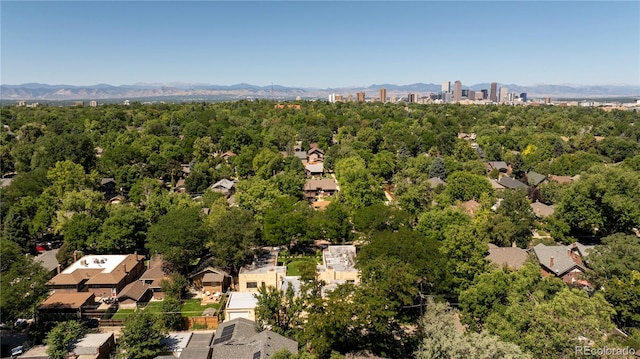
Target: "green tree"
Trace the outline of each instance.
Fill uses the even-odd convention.
[[[260,237],[259,225],[252,214],[248,210],[244,210],[239,208],[231,208],[212,218],[208,225],[211,231],[211,235],[205,244],[214,257],[215,264],[222,268],[230,270],[233,275],[237,274],[240,268],[245,264],[250,261],[254,253],[253,249]]]
[[[529,201],[524,190],[521,189],[517,190],[503,192],[503,198],[497,211],[498,215],[501,215],[509,219],[512,225],[513,239],[520,248],[528,248],[531,237],[531,229],[535,220],[535,214],[534,214]]]
[[[147,235],[148,238],[147,247],[153,254],[162,254],[165,261],[169,262],[175,269],[181,272],[185,271],[188,265],[193,259],[198,257],[202,252],[207,232],[200,217],[201,209],[194,207],[190,208],[176,208],[159,218],[158,223],[152,225],[149,229]]]
[[[71,349],[71,345],[78,339],[84,335],[85,329],[81,323],[77,321],[67,321],[59,323],[50,331],[45,340],[47,347],[47,354],[53,359],[62,359],[68,356]]]
[[[181,309],[182,305],[179,299],[172,297],[165,297],[160,306],[161,313],[160,320],[162,324],[165,331],[178,331],[185,330],[185,323],[182,317],[181,313]]]
[[[476,276],[486,271],[488,266],[488,261],[485,256],[488,250],[488,237],[483,233],[473,224],[450,226],[444,232],[444,239],[440,248],[442,255],[448,259],[447,268],[452,279],[453,291],[456,294],[469,286]]]
[[[301,317],[303,309],[303,299],[300,297],[296,297],[293,286],[288,286],[284,294],[282,291],[271,286],[267,287],[263,285],[259,288],[258,293],[253,295],[257,298],[256,314],[258,326],[263,330],[267,328],[277,333],[288,336],[292,336],[297,333],[301,324]]]
[[[42,300],[47,296],[48,290],[45,285],[50,277],[46,270],[42,267],[40,263],[36,262],[30,257],[25,256],[18,245],[6,239],[2,238],[0,241],[0,282],[2,286],[0,293],[0,318],[3,323],[12,322],[17,318],[32,317],[34,308]]]
[[[484,332],[480,333],[473,332],[465,333],[457,329],[455,324],[457,313],[446,303],[439,303],[429,299],[426,312],[420,320],[419,338],[421,338],[420,348],[413,355],[419,359],[450,359],[459,358],[500,359],[504,358],[515,359],[531,358],[528,354],[522,352],[518,345],[502,341],[497,337]]]
[[[467,173],[465,172],[457,171],[448,176],[447,185],[443,193],[450,202],[452,203],[457,200],[462,201],[467,201],[473,199],[479,200],[483,194],[493,195],[494,191],[486,177]]]
[[[97,243],[96,250],[100,253],[130,253],[136,249],[144,248],[148,226],[148,220],[144,212],[133,206],[127,205],[120,205],[112,208],[109,212],[109,215],[102,224],[100,228],[100,234]]]
[[[632,228],[640,228],[640,207],[636,204],[640,203],[640,174],[621,167],[593,167],[576,181],[564,192],[563,197],[557,207],[554,215],[569,226],[571,234],[596,234],[600,236],[604,236],[619,232],[631,233]]]
[[[137,311],[129,316],[126,321],[119,340],[119,349],[121,352],[120,358],[137,359],[153,359],[165,349],[161,342],[164,337],[163,323],[154,315],[145,311]]]

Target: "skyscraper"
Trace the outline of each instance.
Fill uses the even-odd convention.
[[[498,102],[497,95],[497,83],[492,81],[491,86],[489,99],[493,102]]]
[[[381,102],[385,103],[387,98],[387,92],[385,88],[381,88],[379,91],[379,98]]]
[[[467,97],[470,100],[475,100],[476,98],[476,94],[474,90],[468,90]]]
[[[455,81],[454,90],[454,102],[458,102],[461,100],[462,96],[462,88],[461,81],[457,80],[459,81]]]
[[[520,97],[519,95],[520,99],[524,102],[527,102],[527,93],[520,93]]]
[[[360,102],[364,102],[365,100],[365,93],[363,92],[358,92],[357,95],[357,101]]]
[[[450,85],[451,85],[450,81],[447,81],[442,83],[441,91],[444,93],[446,93],[450,92]]]
[[[410,103],[415,103],[416,101],[416,94],[412,93],[409,93],[407,98],[407,102]]]
[[[481,90],[482,94],[482,99],[488,99],[488,91],[487,89],[483,89]]]
[[[499,92],[499,97],[498,102],[502,103],[507,101],[508,89],[507,87],[500,87]]]

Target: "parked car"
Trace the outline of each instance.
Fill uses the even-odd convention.
[[[14,324],[14,327],[19,328],[24,328],[28,325],[28,321],[26,319],[22,319],[20,318],[16,320]]]
[[[23,354],[24,353],[23,348],[23,346],[19,346],[11,349],[11,357],[14,358],[15,358]]]

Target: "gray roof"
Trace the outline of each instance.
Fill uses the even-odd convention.
[[[142,281],[138,280],[130,283],[121,290],[117,297],[119,301],[125,298],[129,298],[138,301],[150,290],[150,286],[146,284]]]
[[[336,181],[332,178],[326,178],[322,179],[311,179],[306,182],[304,186],[304,191],[314,191],[319,189],[322,190],[337,190],[337,185]],[[307,165],[310,166],[312,165]]]
[[[282,280],[281,290],[284,294],[288,290],[289,285],[290,286],[292,287],[294,291],[294,295],[298,296],[301,292],[301,287],[300,276],[285,276]]]
[[[206,347],[200,347],[196,348],[188,347],[182,350],[180,354],[180,359],[207,359],[211,357],[209,356],[212,348]]]
[[[298,352],[298,343],[295,341],[273,332],[269,330],[258,332],[255,322],[242,318],[238,318],[220,324],[216,332],[212,346],[213,350],[211,359],[248,359],[259,358],[264,359],[272,356],[275,352],[286,349],[295,354]],[[227,336],[222,336],[224,332]]]
[[[72,352],[78,355],[87,355],[98,354],[99,348],[105,344],[109,339],[113,340],[114,333],[93,333],[87,334],[82,338],[73,344]]]
[[[590,253],[595,247],[594,245],[585,245],[581,243],[577,242],[575,242],[566,247],[570,250],[577,250],[581,257],[587,257]]]
[[[208,333],[193,333],[189,342],[187,346],[189,348],[203,347],[207,347],[210,346],[213,340],[214,335],[213,331]]]
[[[527,181],[529,185],[534,187],[541,183],[542,182],[548,178],[544,175],[533,171],[531,171],[527,173]]]
[[[531,203],[531,207],[534,213],[537,217],[543,218],[551,215],[555,212],[554,208],[538,201]]]
[[[48,270],[52,271],[58,267],[59,263],[56,257],[59,250],[57,247],[56,249],[45,251],[41,254],[35,257],[35,261],[40,262],[43,267]]]
[[[583,271],[585,270],[584,266],[575,262],[570,255],[566,246],[547,246],[541,243],[532,248],[540,264],[551,272],[556,274],[557,276],[561,276],[568,271],[575,267],[579,268]],[[551,258],[553,258],[553,267],[551,264]]]
[[[294,154],[294,156],[301,159],[302,160],[306,160],[307,158],[307,153],[304,151],[295,151]]]
[[[356,247],[352,245],[333,245],[327,247],[323,252],[323,265],[318,266],[320,270],[325,270],[329,267],[333,268],[337,271],[357,271],[355,268]]]
[[[507,176],[504,176],[497,182],[507,188],[512,189],[524,188],[525,189],[529,187],[525,184],[517,180]]]
[[[104,185],[108,183],[112,183],[111,182],[115,184],[115,179],[113,178],[102,178],[101,181],[101,185]]]
[[[311,164],[307,164],[305,167],[306,170],[312,173],[320,173],[324,172],[324,166],[322,162],[318,162],[320,163]]]
[[[489,249],[489,254],[486,258],[501,267],[505,265],[510,268],[517,270],[523,266],[528,256],[527,252],[523,249],[516,247],[498,247],[494,245],[490,244]]]
[[[212,189],[223,188],[227,189],[228,190],[232,189],[235,185],[235,181],[226,179],[222,179],[211,186]]]
[[[492,169],[496,168],[499,170],[503,171],[507,171],[508,169],[506,162],[502,161],[489,161],[488,164]]]

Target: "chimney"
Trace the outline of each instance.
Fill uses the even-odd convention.
[[[74,262],[76,262],[78,260],[77,257],[77,252],[75,249],[73,253]]]
[[[57,275],[58,274],[62,273],[61,272],[61,266],[59,263],[56,268]]]
[[[550,267],[552,268],[554,265],[554,258],[552,255],[550,258]]]

